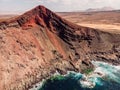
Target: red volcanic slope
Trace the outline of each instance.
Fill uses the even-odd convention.
[[[89,68],[93,68],[93,66],[90,61],[93,60],[100,60],[113,63],[114,64],[119,64],[120,56],[120,36],[119,34],[115,34],[104,32],[90,28],[86,27],[79,26],[67,21],[43,6],[39,6],[35,8],[14,19],[2,22],[0,22],[0,63],[0,90],[26,90],[34,83],[43,79],[50,76],[57,71],[62,74],[64,74],[68,71],[80,71],[84,72],[85,69]]]

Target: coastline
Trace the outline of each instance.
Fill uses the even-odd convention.
[[[102,84],[99,80],[98,82],[96,81],[93,80],[97,78],[100,77],[98,78],[103,78],[108,74],[104,72],[100,72],[102,71],[99,69],[101,67],[97,67],[101,64],[104,65],[108,65],[112,68],[114,69],[115,67],[117,70],[117,67],[119,71],[120,69],[120,65],[116,66],[115,66],[111,64],[99,61],[95,62],[97,61],[92,61],[92,64],[93,62],[95,66],[96,64],[95,69],[95,70],[88,75],[87,75],[79,73],[82,75],[84,76],[79,80],[81,81],[79,81],[82,87],[93,88],[95,87],[96,83],[99,83],[101,86]],[[78,72],[68,71],[67,74],[63,75],[62,75],[58,73],[56,73],[50,76],[43,80],[41,81],[43,82],[36,83],[34,86],[33,84],[33,88],[28,89],[31,90],[37,90],[41,88],[43,84],[44,80],[45,82],[46,80],[51,78],[53,76],[59,75],[63,76],[67,76],[71,73],[75,73],[76,75],[79,74]],[[94,79],[90,79],[94,77],[95,77]],[[35,86],[37,85],[38,87]],[[119,81],[118,82],[119,84]]]

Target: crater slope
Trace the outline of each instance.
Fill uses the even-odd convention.
[[[27,12],[20,16],[16,17],[13,19],[0,22],[0,63],[0,90],[27,90],[31,85],[48,77],[55,73],[56,71],[62,74],[64,74],[68,71],[85,72],[83,71],[89,68],[93,68],[93,65],[91,64],[91,60],[100,60],[114,64],[120,64],[120,34],[114,34],[86,27],[76,25],[62,18],[48,9],[43,6],[37,6],[37,7]]]

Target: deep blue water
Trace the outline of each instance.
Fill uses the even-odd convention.
[[[91,75],[85,76],[84,74],[72,72],[68,72],[70,73],[64,76],[59,75],[52,77],[44,82],[41,88],[37,90],[120,90],[120,67],[111,65],[106,63],[100,62],[93,62],[94,66],[95,64],[96,69],[93,71]]]

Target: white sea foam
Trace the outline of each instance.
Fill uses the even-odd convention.
[[[96,61],[92,62],[96,67],[95,71],[93,71],[101,74],[102,74],[102,77],[107,77],[108,80],[110,80],[114,81],[118,83],[120,83],[120,66],[114,66],[114,65],[103,62],[96,62],[98,61],[94,62]]]
[[[87,88],[85,87],[89,88],[93,88],[95,85],[95,83],[93,83],[87,80],[80,80],[80,83],[82,87]]]
[[[108,79],[106,80],[113,81],[119,83],[120,83],[120,66],[114,66],[114,65],[103,62],[97,61],[92,61],[92,62],[95,67],[95,70],[92,72],[93,73],[88,76],[83,76],[85,77],[83,81],[81,78],[80,83],[82,87],[85,87],[90,88],[94,88],[95,85],[98,84],[102,86],[103,85],[103,81],[102,83],[101,80],[98,78]]]

